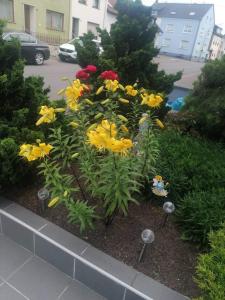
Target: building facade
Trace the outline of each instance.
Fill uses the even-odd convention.
[[[159,48],[161,53],[182,58],[203,61],[209,57],[209,48],[215,22],[214,11],[214,6],[210,4],[198,4],[164,3],[155,3],[152,7],[152,17],[154,17],[161,31],[157,36],[155,42],[155,46]]]
[[[89,31],[93,32],[96,37],[98,36],[97,29],[99,26],[101,29],[105,28],[106,19],[107,15],[106,16],[107,4],[107,0],[72,0],[72,37],[76,37],[80,36]]]
[[[222,33],[222,28],[216,25],[214,28],[214,29],[211,41],[210,48],[210,52],[209,59],[214,60],[218,58],[221,58],[224,54],[224,37]]]
[[[110,32],[112,24],[116,22],[117,20],[117,14],[118,14],[115,8],[116,2],[116,0],[108,0],[107,12],[106,25],[105,27],[108,32]]]
[[[4,19],[7,20],[7,31],[20,31],[30,33],[35,36],[42,40],[46,41],[50,43],[59,43],[69,38],[71,24],[70,23],[70,0],[43,0],[39,1],[35,0],[0,0],[0,19]]]

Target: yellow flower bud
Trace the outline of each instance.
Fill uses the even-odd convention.
[[[108,98],[108,99],[101,101],[101,105],[102,103],[103,105],[109,103],[111,99]]]
[[[165,127],[163,123],[158,119],[154,120],[156,121],[156,125],[162,129],[166,128]]]
[[[90,105],[94,105],[94,104],[91,100],[87,99],[83,100],[88,104]]]
[[[118,116],[121,121],[128,122],[128,119],[122,115],[118,115]]]
[[[92,126],[89,126],[87,130],[88,132],[94,129],[97,125],[95,122],[94,124],[90,125]]]
[[[65,198],[68,194],[68,191],[65,191],[63,195]]]
[[[48,206],[49,208],[53,206],[59,201],[59,197],[56,197],[52,199],[48,204]]]
[[[119,88],[124,91],[126,89],[122,86],[124,85],[119,84]]]
[[[80,127],[78,126],[80,125],[76,122],[70,122],[69,125],[70,125],[74,128]]]
[[[99,113],[93,118],[97,120],[98,119],[104,114],[101,113]]]
[[[126,133],[130,131],[128,129],[125,125],[121,125],[121,130]]]
[[[69,80],[69,78],[67,77],[62,77],[61,80],[64,81]]]
[[[128,104],[129,102],[129,100],[123,98],[119,98],[119,101],[124,104]]]
[[[57,95],[61,95],[65,93],[65,87],[64,89],[60,89],[57,94]]]
[[[101,88],[100,86],[96,92],[96,95],[98,95],[103,91],[104,87],[105,86],[101,86]]]
[[[79,155],[79,153],[75,153],[70,157],[75,158],[77,158]]]
[[[53,110],[56,112],[65,112],[65,108],[57,108]]]
[[[145,115],[144,117],[142,117],[139,121],[140,126],[143,122],[144,123],[147,118]]]

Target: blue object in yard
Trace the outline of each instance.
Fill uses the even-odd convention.
[[[177,99],[173,101],[169,100],[166,104],[166,106],[171,108],[173,111],[177,111],[177,112],[181,110],[181,109],[184,105],[185,101],[184,102],[184,97],[181,97],[177,98]]]

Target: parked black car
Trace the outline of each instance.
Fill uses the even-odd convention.
[[[3,39],[10,42],[14,39],[18,39],[20,41],[21,45],[21,57],[25,59],[27,63],[31,63],[32,64],[34,63],[38,65],[42,65],[44,62],[44,60],[48,60],[50,56],[50,53],[49,46],[46,44],[37,40],[37,39],[30,35],[26,33],[18,32],[5,32],[7,33],[3,33]]]

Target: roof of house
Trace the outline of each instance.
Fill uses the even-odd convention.
[[[212,6],[213,8],[213,4],[196,4],[176,3],[154,3],[152,7],[153,12],[153,16],[155,11],[157,11],[157,15],[158,17],[171,18],[186,19],[190,19],[201,20],[203,17]]]
[[[108,0],[108,3],[107,12],[117,15],[118,13],[116,9],[114,8],[116,4],[117,0]]]

